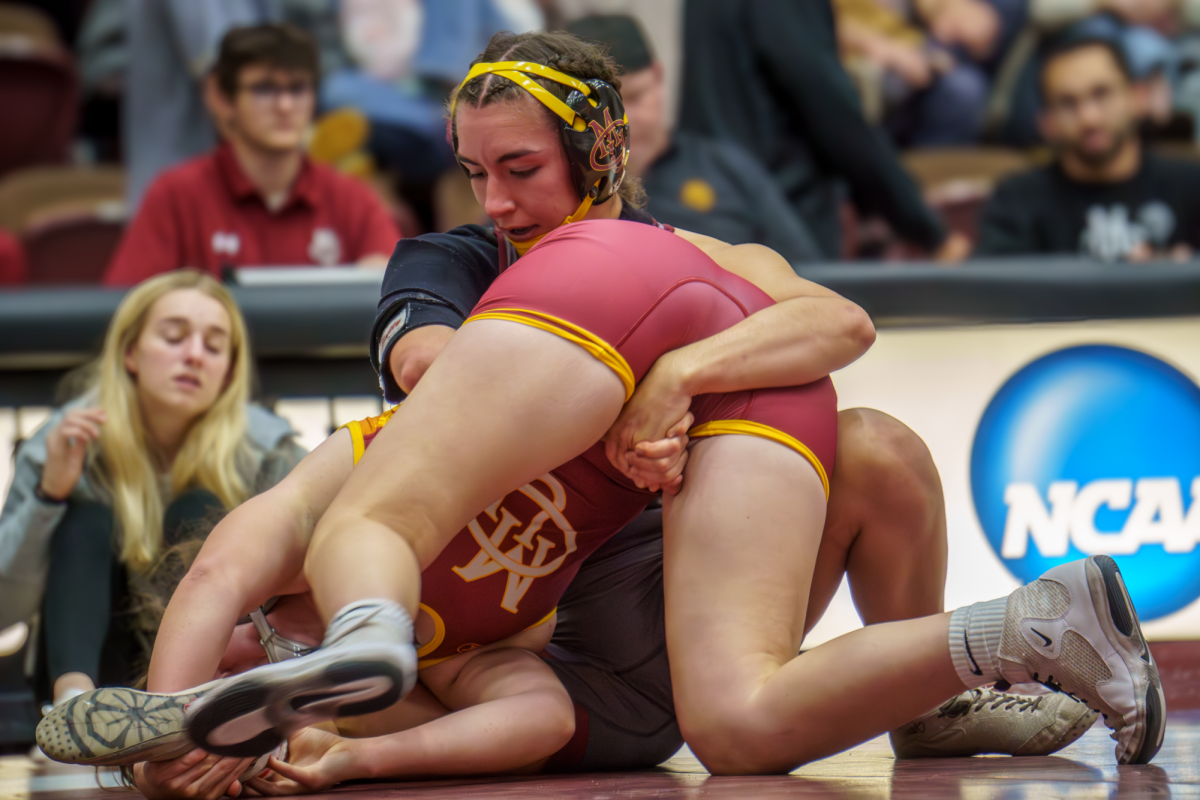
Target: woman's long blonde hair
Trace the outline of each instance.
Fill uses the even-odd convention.
[[[198,291],[221,303],[230,318],[230,364],[226,385],[212,406],[191,424],[170,470],[171,496],[191,487],[210,490],[229,510],[246,499],[249,492],[249,451],[246,441],[246,406],[249,396],[250,371],[247,335],[244,320],[231,294],[211,276],[192,270],[177,270],[148,279],[130,291],[121,302],[109,326],[99,364],[98,384],[99,402],[106,415],[99,442],[100,477],[111,496],[122,562],[135,571],[144,571],[158,560],[163,540],[162,524],[166,505],[156,467],[161,464],[148,437],[134,380],[125,367],[125,356],[142,334],[152,305],[168,293],[186,288]]]

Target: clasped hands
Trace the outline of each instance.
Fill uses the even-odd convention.
[[[604,438],[607,457],[612,464],[639,487],[673,496],[680,491],[688,455],[688,432],[694,421],[690,408],[692,396],[685,388],[669,353],[659,359],[639,384]]]

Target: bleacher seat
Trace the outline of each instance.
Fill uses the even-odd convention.
[[[35,284],[98,283],[122,235],[126,218],[124,199],[124,172],[118,168],[38,167],[13,173],[0,181],[0,226],[14,232],[23,243],[28,265],[28,283]]]
[[[944,148],[913,151],[904,155],[903,164],[921,187],[928,203],[937,211],[949,229],[967,236],[972,242],[976,241],[980,213],[997,183],[1010,175],[1032,168],[1035,164],[1028,155],[1020,151],[1001,148],[977,147],[973,148]]]
[[[904,154],[902,159],[904,166],[922,188],[928,198],[947,194],[959,196],[978,191],[989,193],[997,182],[1007,176],[1030,168],[1033,164],[1028,155],[1020,151],[1003,148],[972,147],[968,148],[939,148],[915,150]]]
[[[26,4],[8,3],[0,3],[0,37],[17,37],[29,39],[42,44],[52,46],[62,46],[54,21],[42,10]]]
[[[27,165],[62,162],[66,160],[77,122],[78,90],[76,73],[71,56],[58,41],[52,22],[36,9],[0,3],[0,108],[4,108],[5,120],[0,126],[0,175]]]

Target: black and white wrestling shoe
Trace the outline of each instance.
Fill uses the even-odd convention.
[[[260,667],[219,682],[188,707],[183,727],[198,747],[222,756],[249,757],[272,751],[294,730],[327,720],[376,712],[392,706],[412,689],[417,679],[417,660],[411,616],[399,605],[386,600],[368,600],[346,606],[332,620],[321,648],[304,657]]]
[[[1134,607],[1115,561],[1102,554],[1055,567],[1033,582],[1014,591],[1008,599],[998,655],[1003,678],[1012,684],[1036,682],[1073,696],[1104,715],[1106,725],[1112,729],[1117,761],[1121,764],[1148,764],[1162,745],[1166,720],[1166,705],[1158,670],[1143,636]]]

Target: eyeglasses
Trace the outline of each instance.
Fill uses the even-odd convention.
[[[286,84],[267,80],[264,80],[241,86],[241,90],[249,93],[255,103],[266,105],[276,104],[282,96],[286,95],[292,100],[297,102],[308,99],[312,96],[314,89],[313,82],[305,80],[298,80]]]

